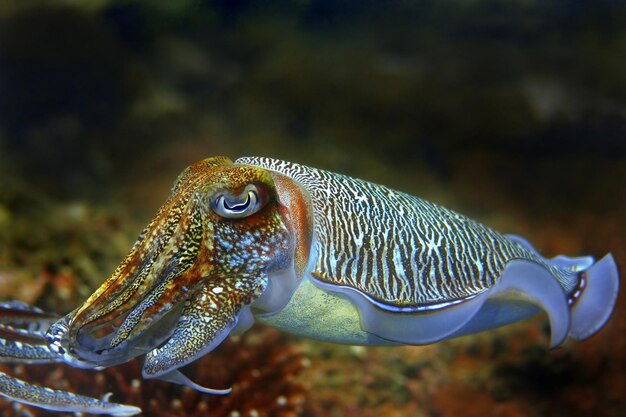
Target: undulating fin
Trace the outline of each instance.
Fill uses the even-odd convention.
[[[602,327],[611,314],[618,290],[618,272],[612,257],[609,255],[595,265],[590,257],[572,258],[561,256],[545,261],[546,266],[527,260],[510,260],[495,286],[477,296],[444,306],[415,313],[391,313],[377,307],[367,296],[349,287],[338,288],[316,281],[316,285],[331,291],[339,291],[355,303],[361,313],[361,325],[364,330],[376,336],[393,342],[411,344],[426,344],[449,338],[466,335],[501,326],[529,317],[541,310],[545,312],[550,322],[551,334],[550,347],[556,347],[563,343],[568,336],[577,339],[588,337]],[[568,294],[551,272],[555,266],[576,276],[586,274],[587,287],[580,290],[582,294],[571,310]]]
[[[551,267],[560,268],[564,271],[570,271],[581,284],[569,295],[547,269],[530,261],[511,261],[504,272],[501,279],[490,292],[488,300],[473,319],[453,336],[469,334],[522,319],[535,313],[530,305],[538,307],[546,313],[550,321],[551,333],[551,347],[555,347],[563,343],[567,337],[580,340],[590,337],[602,327],[610,317],[616,302],[619,286],[618,270],[612,255],[609,254],[595,264],[592,257],[584,257],[572,258],[561,255],[544,261]],[[535,250],[529,245],[529,249]]]
[[[580,274],[584,282],[579,299],[575,300],[571,309],[572,321],[571,330],[569,336],[577,340],[585,339],[591,336],[604,326],[611,315],[617,300],[619,288],[619,274],[617,266],[612,254],[607,255]]]
[[[137,407],[133,406],[109,402],[110,394],[105,395],[101,400],[93,398],[75,394],[65,391],[46,388],[23,381],[0,372],[0,394],[12,400],[25,404],[31,405],[53,411],[98,414],[109,414],[117,417],[132,416],[141,413],[141,409]]]
[[[408,313],[390,312],[380,308],[368,297],[361,292],[350,287],[338,287],[322,282],[314,281],[315,285],[331,292],[338,292],[353,302],[357,307],[360,313],[360,324],[362,329],[371,334],[384,340],[397,343],[418,345],[429,344],[448,338],[464,326],[480,309],[485,300],[480,296],[468,299],[445,308],[434,309],[430,311],[425,310],[418,313]]]
[[[555,347],[561,344],[566,339],[570,329],[570,314],[566,294],[555,278],[548,269],[534,262],[525,260],[515,260],[508,263],[500,279],[493,288],[479,297],[484,299],[484,304],[476,316],[458,332],[454,336],[470,334],[497,327],[523,319],[537,312],[539,308],[546,313],[550,322],[551,334],[551,347]]]
[[[531,261],[516,260],[510,262],[496,286],[475,297],[450,305],[414,313],[391,313],[377,307],[361,293],[345,287],[342,292],[357,305],[361,313],[361,325],[364,330],[386,340],[408,344],[427,344],[454,337],[470,334],[504,325],[530,316],[542,309],[547,313],[551,324],[552,332],[551,346],[556,346],[563,342],[568,334],[570,326],[570,317],[566,296],[559,284],[547,269]]]
[[[569,257],[562,255],[549,259],[543,258],[527,240],[516,235],[505,235],[510,239],[522,245],[542,259],[549,266],[570,272],[571,276],[576,278],[577,286],[567,294],[570,306],[571,324],[568,336],[577,340],[582,340],[591,336],[604,326],[610,317],[616,304],[619,288],[619,271],[612,255],[608,254],[596,263],[592,256],[576,257]]]

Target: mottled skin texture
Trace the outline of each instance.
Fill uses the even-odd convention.
[[[112,332],[111,343],[99,345],[99,350],[123,352],[112,356],[112,360],[129,360],[124,354],[128,345],[139,339],[146,329],[175,306],[184,301],[182,320],[177,323],[173,335],[164,348],[152,352],[148,358],[148,364],[161,359],[160,365],[150,367],[151,371],[163,370],[165,356],[174,355],[169,360],[179,364],[188,361],[209,341],[218,333],[232,324],[241,307],[250,303],[262,293],[267,284],[267,273],[273,268],[281,268],[291,252],[289,236],[278,212],[278,203],[271,178],[266,170],[245,166],[232,166],[227,158],[210,158],[190,166],[180,175],[169,198],[142,234],[133,248],[114,273],[88,300],[71,315],[67,337],[70,352],[79,356],[83,350],[92,350],[93,346],[81,347],[82,335],[94,331],[100,339]],[[251,182],[263,191],[266,204],[260,211],[243,219],[230,219],[221,217],[210,208],[212,200],[221,193],[237,196]],[[121,327],[114,332],[108,323]],[[194,337],[189,339],[190,328],[194,331]],[[109,364],[108,359],[103,356],[103,362]]]
[[[235,329],[246,330],[253,318],[285,331],[340,343],[371,344],[423,344],[489,329],[529,317],[541,308],[549,315],[555,346],[568,336],[582,340],[597,331],[609,318],[617,295],[619,278],[613,258],[608,255],[595,265],[592,257],[544,259],[524,238],[503,235],[447,209],[381,185],[283,161],[255,157],[232,160],[216,156],[191,165],[177,179],[170,196],[110,278],[83,304],[63,318],[47,316],[33,308],[13,303],[0,304],[0,361],[28,363],[63,361],[75,367],[94,368],[115,365],[145,354],[143,376],[187,385],[202,392],[223,394],[230,391],[205,389],[189,380],[177,370],[211,351]],[[130,415],[139,412],[136,408],[45,389],[0,373],[0,395],[53,410]]]
[[[293,245],[286,226],[281,219],[279,203],[272,178],[266,170],[257,167],[233,165],[229,158],[217,157],[203,160],[185,169],[177,180],[168,199],[142,233],[129,253],[110,277],[78,308],[52,325],[45,335],[38,335],[42,358],[32,358],[33,349],[17,349],[16,359],[5,355],[4,360],[27,362],[61,360],[82,367],[108,366],[127,361],[138,355],[147,354],[144,367],[144,377],[159,377],[182,383],[189,382],[175,370],[203,355],[226,336],[235,325],[241,308],[251,303],[262,294],[268,283],[268,275],[272,270],[284,268],[293,256]],[[228,218],[218,215],[215,206],[218,196],[225,196],[226,201],[237,208],[247,202],[241,195],[251,183],[258,201],[258,209],[244,218]],[[45,407],[53,410],[52,402],[76,403],[71,394],[61,400],[53,398],[41,399],[40,391],[33,389],[31,395]],[[22,380],[17,385],[6,383],[4,393],[26,403],[29,399],[13,395],[15,386],[28,386]],[[35,318],[24,326],[24,330],[43,319]],[[94,412],[99,412],[100,404],[94,403]],[[5,340],[10,347],[13,341]]]
[[[571,292],[579,280],[572,271],[547,264],[538,254],[500,233],[449,209],[408,194],[348,176],[275,159],[258,157],[242,157],[234,162],[264,168],[292,178],[311,196],[311,209],[315,234],[313,245],[317,253],[312,270],[314,277],[329,284],[351,287],[379,302],[382,308],[410,311],[431,308],[472,297],[493,287],[510,261],[514,259],[523,259],[540,264],[550,270],[566,291]]]

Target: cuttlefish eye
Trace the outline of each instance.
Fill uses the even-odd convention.
[[[235,219],[247,217],[259,211],[267,202],[267,194],[264,189],[255,184],[248,184],[241,194],[233,196],[227,192],[221,192],[215,195],[211,202],[211,206],[214,212],[220,216],[226,218]]]

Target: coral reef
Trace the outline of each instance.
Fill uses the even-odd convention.
[[[99,397],[108,392],[113,392],[112,401],[135,405],[142,408],[145,416],[158,417],[197,417],[209,415],[213,417],[280,417],[313,416],[314,411],[309,404],[306,385],[298,377],[308,365],[308,361],[299,350],[290,345],[288,337],[276,331],[265,329],[257,329],[237,338],[229,339],[213,352],[187,367],[184,372],[199,384],[215,388],[233,387],[233,392],[226,396],[208,395],[166,382],[143,380],[141,376],[141,362],[137,360],[99,372],[76,369],[64,365],[2,366],[0,369],[29,381],[90,396]],[[33,407],[10,403],[2,398],[0,402],[0,413],[6,417],[15,417],[29,415],[39,417],[58,416],[59,414]]]
[[[285,1],[137,2],[106,0],[91,2],[5,0],[0,7],[0,107],[0,237],[0,297],[18,298],[61,313],[79,304],[113,269],[165,196],[178,170],[200,158],[213,155],[267,155],[326,168],[389,185],[453,208],[496,228],[526,236],[545,254],[591,254],[598,257],[611,250],[626,277],[626,193],[619,192],[626,177],[625,55],[626,9],[623,2],[524,2],[463,1],[377,2]],[[225,397],[202,396],[174,385],[140,379],[138,361],[98,373],[59,366],[17,367],[15,374],[34,382],[60,384],[86,394],[115,393],[113,399],[141,405],[148,415],[205,415],[230,416],[299,414],[332,417],[476,416],[618,417],[626,407],[626,291],[622,289],[614,315],[599,335],[549,352],[543,317],[495,331],[425,347],[357,348],[288,338],[258,327],[238,343],[231,340],[186,371],[206,385],[218,387],[233,385],[236,391]],[[0,410],[6,416],[51,414],[32,408],[16,409],[4,401]],[[298,405],[280,408],[287,391]],[[301,350],[314,366],[303,368]]]

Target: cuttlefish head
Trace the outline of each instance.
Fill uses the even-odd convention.
[[[146,367],[152,366],[151,374],[161,374],[187,363],[210,350],[226,336],[237,322],[237,316],[242,306],[248,305],[260,296],[267,286],[269,272],[285,268],[292,262],[293,242],[281,216],[281,207],[273,179],[266,170],[252,166],[233,164],[227,157],[208,158],[190,166],[179,176],[168,199],[142,233],[129,253],[111,276],[89,299],[50,330],[49,337],[55,338],[76,360],[106,366],[126,361],[135,356],[151,352],[146,361]]]

